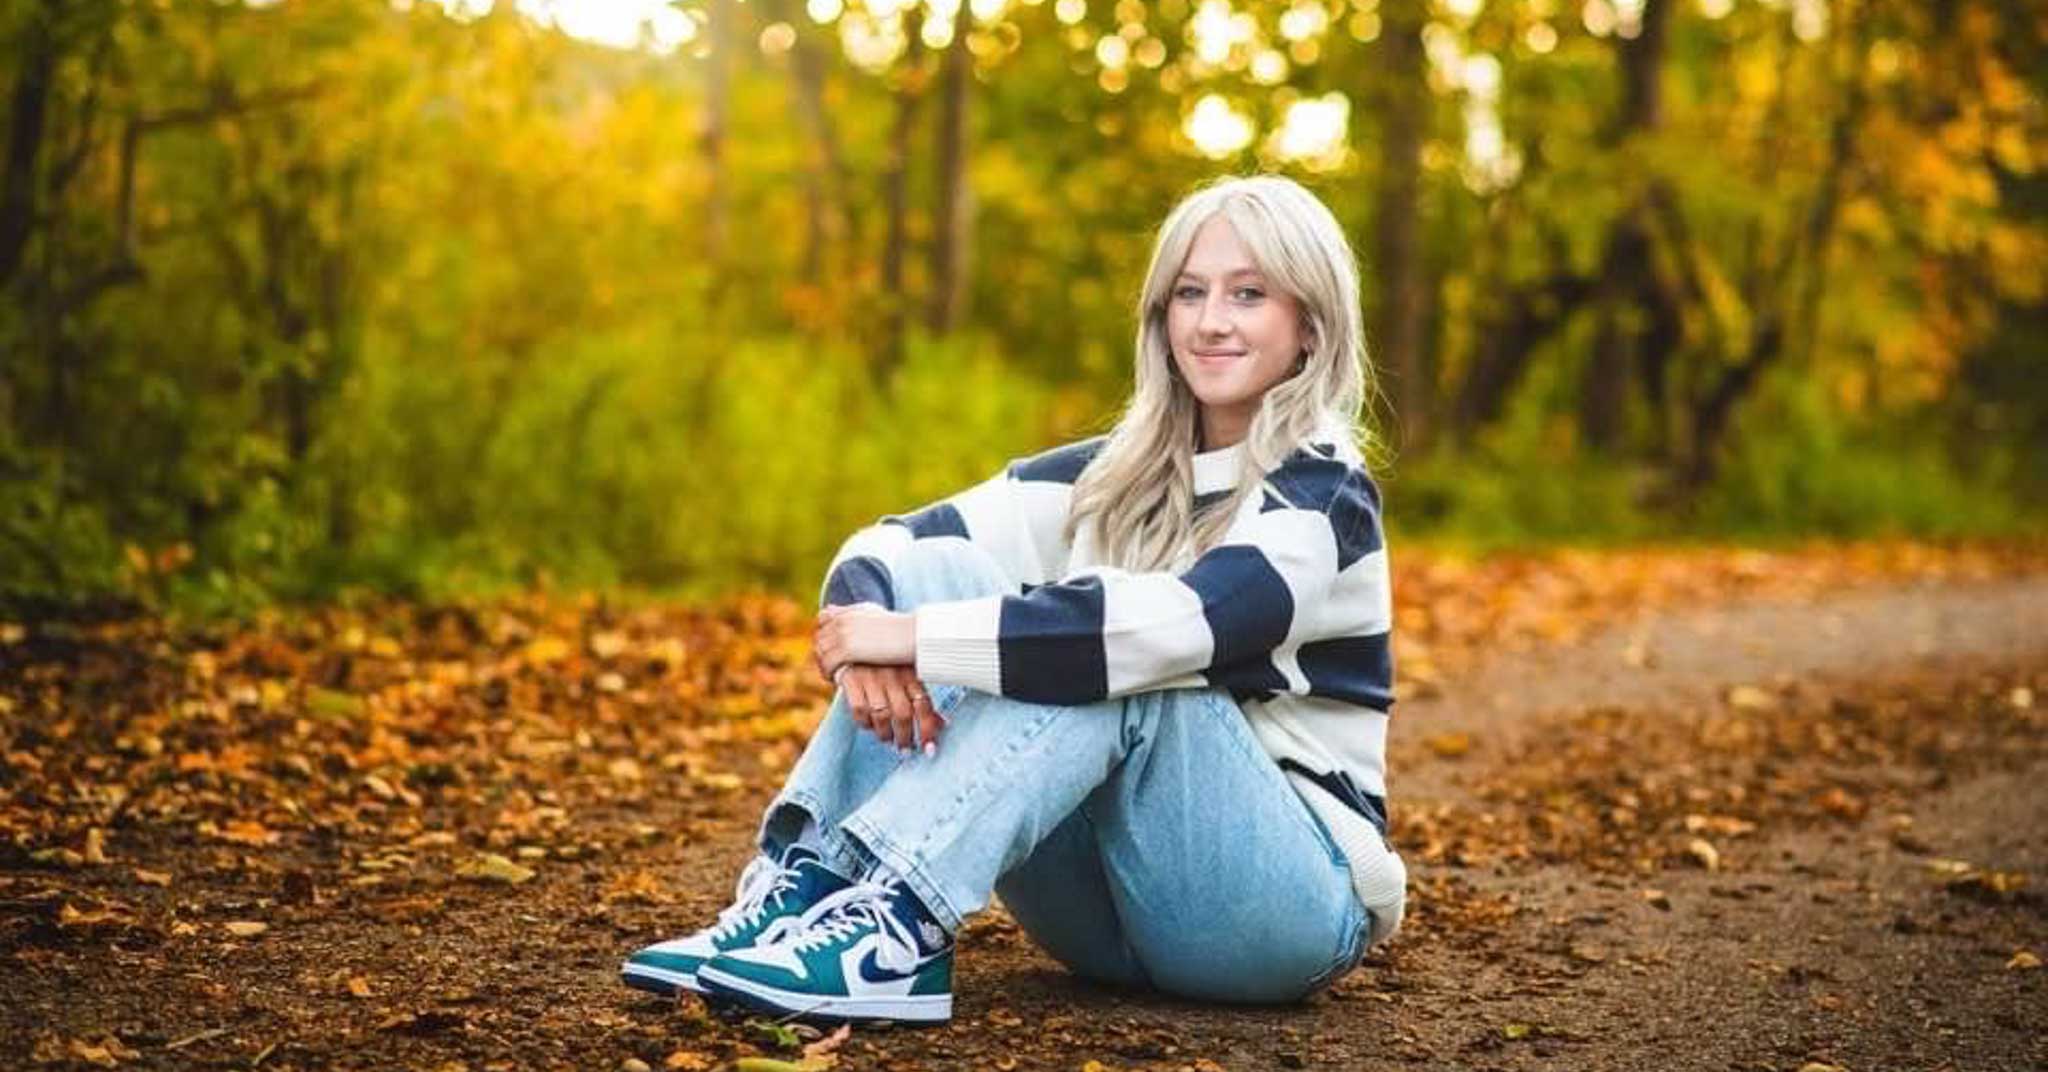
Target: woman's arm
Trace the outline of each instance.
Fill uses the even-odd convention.
[[[1183,571],[1128,572],[1105,568],[1013,595],[922,605],[915,610],[914,661],[919,677],[1037,702],[1076,704],[1153,689],[1205,685],[1204,673],[1266,657],[1289,640],[1386,631],[1390,608],[1375,487],[1363,471],[1316,459],[1275,473],[1274,485],[1298,492],[1291,504],[1269,494],[1261,510]],[[1291,685],[1276,667],[1274,685]]]
[[[895,571],[901,556],[916,540],[952,536],[964,537],[988,552],[1014,584],[1043,583],[1064,559],[1061,537],[1074,480],[1100,447],[1100,436],[1013,461],[981,483],[908,513],[886,516],[853,534],[842,544],[829,566],[820,592],[820,606],[846,606],[866,602],[895,609]]]

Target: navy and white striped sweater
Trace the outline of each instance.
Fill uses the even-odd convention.
[[[1033,702],[1078,704],[1161,688],[1220,686],[1236,698],[1265,749],[1288,773],[1324,791],[1304,796],[1324,817],[1348,825],[1362,817],[1385,833],[1384,749],[1392,689],[1390,584],[1380,520],[1380,493],[1349,442],[1333,437],[1308,440],[1265,476],[1214,548],[1167,571],[1132,572],[1099,563],[1088,524],[1069,547],[1061,536],[1074,483],[1106,441],[1098,436],[1015,461],[986,481],[909,514],[889,516],[849,537],[834,558],[820,594],[826,606],[869,602],[894,607],[891,565],[916,539],[962,537],[987,550],[1019,587],[1016,593],[916,607],[916,674],[928,682],[959,685]],[[1240,445],[1194,455],[1195,508],[1226,498],[1238,474]],[[1325,794],[1355,815],[1334,817]]]

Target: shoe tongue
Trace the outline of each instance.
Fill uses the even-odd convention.
[[[794,874],[794,893],[805,903],[814,903],[847,886],[847,881],[825,864],[820,853],[797,844],[789,848],[783,855],[781,866]],[[779,899],[787,895],[789,890],[775,895]]]
[[[789,869],[795,869],[799,864],[807,861],[816,863],[822,861],[821,854],[802,844],[791,844],[785,850],[779,862],[782,867]]]

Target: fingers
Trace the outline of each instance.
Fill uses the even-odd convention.
[[[844,668],[844,689],[847,697],[850,717],[858,727],[875,735],[878,741],[888,747],[895,748],[895,730],[889,710],[890,702],[883,688],[883,683],[875,668],[857,665],[849,665]]]
[[[902,752],[916,747],[916,731],[915,714],[909,686],[904,680],[905,675],[894,673],[883,675],[885,683],[883,689],[889,709],[889,721],[892,732],[891,743]]]
[[[916,706],[919,730],[926,754],[935,754],[939,735],[944,723],[933,708],[929,696],[920,685],[917,689],[914,699]]]
[[[935,749],[938,737],[946,724],[938,715],[923,684],[909,667],[848,664],[841,668],[840,689],[846,701],[850,717],[858,728],[872,733],[885,746],[903,752],[918,750],[922,744]]]
[[[865,675],[854,668],[849,668],[843,676],[842,690],[848,707],[849,715],[856,726],[865,731],[873,732],[875,728],[872,713],[872,707],[867,696]]]
[[[822,679],[832,682],[843,661],[841,657],[842,643],[840,631],[832,626],[833,619],[844,609],[837,606],[828,606],[820,610],[815,628],[812,657]]]

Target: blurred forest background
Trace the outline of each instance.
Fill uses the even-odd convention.
[[[1393,538],[1460,544],[2039,533],[2048,496],[2046,7],[2028,0],[948,0],[688,0],[676,4],[465,0],[0,0],[5,149],[0,185],[0,593],[34,607],[122,597],[176,608],[233,609],[367,591],[429,597],[535,584],[705,591],[764,586],[807,595],[836,544],[856,526],[986,477],[1007,458],[1102,429],[1129,385],[1133,302],[1156,222],[1187,188],[1213,174],[1277,169],[1312,185],[1344,221],[1363,260],[1370,345],[1387,397],[1378,421],[1397,452],[1383,477]]]

